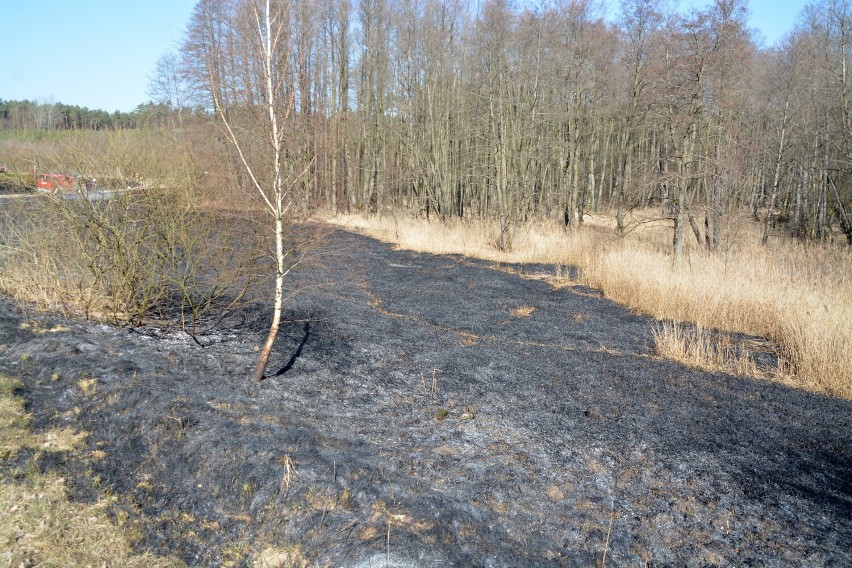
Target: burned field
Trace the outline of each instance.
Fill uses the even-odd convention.
[[[650,322],[584,288],[557,289],[477,261],[396,251],[366,237],[341,232],[331,236],[326,246],[342,252],[322,273],[298,274],[292,284],[305,289],[288,304],[286,323],[262,384],[249,381],[258,345],[268,329],[269,309],[260,302],[245,307],[198,344],[182,333],[123,329],[32,313],[0,298],[0,371],[19,378],[36,428],[71,426],[90,433],[86,456],[43,455],[38,467],[61,469],[79,501],[113,495],[115,517],[140,530],[139,549],[179,556],[190,565],[395,566],[785,565],[844,566],[852,562],[852,403],[769,383],[693,370],[654,356]]]

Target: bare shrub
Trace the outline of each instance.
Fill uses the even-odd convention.
[[[38,164],[50,163],[53,169],[77,175],[79,193],[68,196],[42,196],[5,201],[0,209],[0,291],[35,305],[119,324],[136,325],[152,319],[172,322],[195,336],[203,327],[217,323],[208,317],[215,311],[220,315],[237,306],[255,279],[259,257],[245,252],[257,250],[255,232],[250,221],[232,216],[226,221],[205,206],[204,176],[192,159],[192,147],[178,132],[134,131],[129,132],[68,134],[62,141],[41,145],[33,158]]]
[[[153,318],[171,320],[194,336],[202,319],[214,308],[229,309],[237,305],[253,281],[255,258],[245,256],[241,241],[252,236],[223,230],[213,217],[198,210],[190,199],[169,189],[148,189],[117,194],[110,199],[91,201],[87,199],[66,200],[53,197],[44,197],[18,202],[2,210],[5,229],[0,239],[1,257],[0,289],[17,298],[43,307],[119,324],[137,325]]]

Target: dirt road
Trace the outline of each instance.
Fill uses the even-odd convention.
[[[269,318],[263,306],[250,306],[199,347],[183,334],[121,329],[23,312],[12,302],[0,299],[0,371],[20,377],[37,427],[72,425],[90,432],[91,458],[75,459],[45,454],[43,468],[62,467],[80,500],[108,493],[118,496],[115,508],[144,531],[139,547],[179,555],[192,565],[248,564],[261,558],[300,559],[318,566],[510,566],[845,566],[852,565],[852,403],[773,384],[692,370],[653,356],[650,322],[584,288],[556,289],[474,260],[400,252],[358,235],[339,233],[331,237],[323,287],[308,289],[289,303],[288,319],[263,384],[247,380]]]

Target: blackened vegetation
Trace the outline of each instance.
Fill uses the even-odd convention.
[[[584,289],[559,289],[463,258],[402,253],[360,236],[339,233],[328,242],[351,257],[326,263],[328,286],[308,289],[289,303],[288,319],[270,361],[271,376],[258,385],[247,380],[268,323],[268,306],[249,304],[198,346],[183,334],[143,333],[62,319],[69,330],[42,334],[60,320],[27,313],[11,302],[0,300],[0,371],[20,377],[37,428],[69,425],[89,431],[90,457],[44,466],[62,468],[82,500],[108,492],[118,497],[114,509],[143,530],[140,548],[179,555],[193,566],[251,562],[265,548],[297,545],[305,559],[320,566],[379,565],[388,558],[399,566],[588,566],[606,561],[608,565],[848,565],[852,560],[852,403],[770,383],[689,369],[653,356],[649,321]],[[81,389],[77,381],[83,375],[97,379],[94,388]]]

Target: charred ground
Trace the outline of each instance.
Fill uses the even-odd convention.
[[[273,550],[280,561],[334,566],[510,566],[669,565],[842,566],[852,562],[852,403],[769,383],[693,370],[653,356],[650,322],[584,288],[559,289],[465,258],[400,252],[366,237],[340,232],[329,237],[328,247],[339,252],[324,271],[298,274],[292,285],[305,289],[288,304],[288,319],[269,366],[269,377],[258,385],[248,379],[270,315],[263,303],[251,304],[197,344],[184,334],[124,329],[36,314],[0,298],[0,371],[19,377],[37,428],[71,425],[91,433],[86,458],[45,454],[40,467],[63,469],[79,500],[115,495],[115,516],[142,529],[139,548],[178,555],[191,565],[249,564]]]

